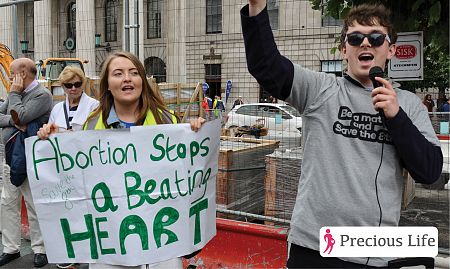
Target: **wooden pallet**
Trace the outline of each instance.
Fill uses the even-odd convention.
[[[290,220],[296,199],[298,184],[301,172],[301,167],[303,155],[300,148],[296,150],[281,154],[281,152],[276,152],[266,156],[266,174],[264,184],[265,182],[265,195],[264,216],[273,217],[281,219]],[[265,224],[269,225],[273,225],[273,222],[266,221]]]
[[[279,145],[279,141],[249,138],[221,136],[219,159],[219,171],[217,177],[216,201],[219,206],[227,209],[249,213],[258,214],[263,214],[264,210],[264,198],[265,156],[273,152]]]
[[[301,166],[303,155],[299,150],[299,154],[291,153],[285,153],[281,154],[277,152],[266,156],[265,198],[264,215],[266,216],[289,220],[291,219],[293,209],[295,204],[301,171]],[[403,211],[410,204],[415,196],[415,183],[414,181],[405,169],[403,172],[403,180],[404,178],[401,208]],[[272,225],[275,223],[266,221],[265,224]]]
[[[174,110],[177,116],[183,121],[180,122],[188,122],[189,118],[194,117],[204,117],[204,112],[200,105],[203,98],[203,93],[202,88],[200,83],[193,83],[189,84],[179,83],[162,83],[156,84],[150,80],[149,82],[158,89],[165,102],[170,109]]]

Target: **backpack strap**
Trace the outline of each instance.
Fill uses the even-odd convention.
[[[67,110],[68,108],[65,101],[64,100],[63,108],[65,116],[66,123],[67,127],[67,130],[71,130],[72,128],[72,126],[70,124]]]

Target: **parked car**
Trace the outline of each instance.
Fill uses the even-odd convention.
[[[244,104],[236,106],[228,113],[225,128],[244,126],[251,126],[257,124],[263,124],[268,130],[268,135],[271,136],[279,135],[283,133],[290,132],[300,136],[302,125],[301,115],[297,110],[291,106],[286,104],[268,103],[252,103],[248,104]]]

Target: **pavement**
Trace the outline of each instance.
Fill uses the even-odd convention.
[[[31,250],[30,241],[22,238],[21,247],[21,257],[13,261],[8,264],[1,267],[1,269],[22,269],[37,268],[33,266],[33,259],[34,255]],[[450,260],[449,255],[443,254],[439,254],[438,257],[435,257],[435,269],[450,269]],[[57,269],[56,264],[49,264],[40,268],[46,269],[50,268],[53,269]],[[77,265],[76,269],[87,269],[89,268],[88,264]],[[413,267],[401,267],[406,269],[407,268],[414,269],[425,268],[422,266],[415,266]],[[0,245],[0,252],[3,253],[3,247],[1,243]],[[1,233],[0,235],[0,242],[1,242]]]
[[[0,268],[3,269],[24,269],[37,268],[33,266],[33,261],[34,255],[31,249],[31,243],[29,240],[23,239],[21,241],[20,253],[21,251],[21,257],[1,267]],[[56,264],[48,264],[45,266],[40,268],[45,269],[57,269]],[[87,269],[90,267],[86,264],[84,264],[76,267],[78,269]],[[0,246],[0,253],[3,253],[3,247],[1,243]],[[1,233],[0,235],[0,243],[1,241]]]
[[[23,239],[21,241],[21,257],[1,267],[5,269],[34,268],[33,263],[33,255],[30,244],[30,241]],[[48,265],[44,267],[41,268],[58,268],[55,266]],[[3,252],[3,246],[4,245],[0,244],[0,250],[2,254]]]

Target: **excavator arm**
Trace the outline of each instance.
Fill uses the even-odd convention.
[[[10,72],[9,67],[11,63],[14,59],[9,49],[6,45],[0,43],[0,77],[1,81],[7,92],[9,92],[10,86],[10,79],[9,81]]]

